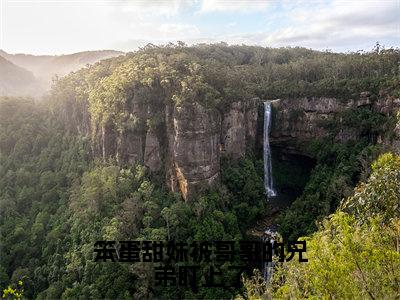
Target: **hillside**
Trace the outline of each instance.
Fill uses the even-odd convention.
[[[255,299],[300,299],[311,298],[322,299],[328,296],[334,299],[396,299],[400,294],[400,256],[399,247],[400,225],[400,214],[398,208],[400,204],[400,156],[387,153],[379,157],[371,166],[372,172],[369,178],[357,186],[350,197],[342,200],[340,208],[331,215],[318,224],[318,230],[310,236],[302,239],[307,241],[307,253],[308,263],[303,263],[293,260],[285,264],[279,262],[272,284],[267,287],[259,275],[245,281],[248,295]]]
[[[36,83],[35,78],[32,73],[27,70],[16,65],[4,58],[5,57],[0,56],[0,96],[8,95],[12,96],[23,95],[30,95],[35,94],[34,87]]]
[[[52,83],[52,79],[57,76],[60,77],[84,67],[89,64],[93,64],[98,61],[124,54],[122,52],[110,50],[94,51],[88,51],[71,54],[54,56],[48,55],[11,54],[7,53],[4,51],[0,50],[0,56],[2,56],[12,63],[33,73],[37,80],[40,89],[45,91],[49,89]]]

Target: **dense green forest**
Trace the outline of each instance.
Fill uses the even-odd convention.
[[[305,182],[290,176],[290,167],[273,162],[281,185],[296,186],[301,195],[277,219],[283,239],[307,239],[309,263],[288,263],[278,267],[271,285],[267,286],[248,274],[241,288],[201,287],[196,291],[182,287],[154,287],[154,263],[135,263],[94,262],[93,245],[97,240],[150,240],[203,241],[252,239],[247,232],[273,209],[266,200],[264,192],[262,155],[255,148],[238,160],[222,157],[220,184],[206,190],[191,201],[184,201],[179,193],[172,193],[165,183],[165,169],[153,173],[141,164],[130,165],[115,158],[102,159],[96,152],[95,129],[110,123],[117,132],[144,130],[141,121],[124,109],[133,94],[141,94],[144,102],[158,105],[162,100],[178,108],[187,103],[194,103],[223,112],[235,101],[253,98],[267,99],[315,96],[335,97],[339,101],[358,98],[361,92],[369,91],[371,101],[384,97],[400,97],[400,51],[396,49],[381,49],[378,44],[372,51],[343,54],[317,51],[301,48],[282,48],[278,49],[220,44],[188,47],[181,43],[162,47],[150,45],[136,52],[102,61],[57,80],[48,95],[39,101],[27,98],[0,97],[0,214],[1,246],[0,285],[4,297],[17,297],[20,292],[28,299],[111,299],[186,298],[223,299],[235,297],[253,298],[306,298],[399,297],[400,267],[399,238],[400,176],[399,157],[394,154],[382,154],[388,150],[384,145],[375,143],[378,135],[389,136],[399,119],[376,113],[367,107],[356,111],[349,110],[322,124],[331,134],[306,146],[309,156],[316,162]],[[338,122],[361,133],[359,139],[339,143],[335,138]],[[223,280],[229,281],[234,275],[228,262],[222,266]],[[146,127],[160,130],[159,114],[147,120]],[[89,112],[91,130],[83,130],[78,126]],[[207,272],[206,265],[200,264],[199,279]]]
[[[272,297],[280,299],[328,298],[349,299],[383,299],[387,298],[394,299],[400,295],[400,261],[399,244],[400,224],[399,214],[400,192],[400,157],[389,153],[379,157],[372,165],[372,173],[366,181],[357,185],[352,196],[342,201],[338,210],[318,224],[318,231],[310,236],[303,238],[308,242],[308,264],[292,261],[287,264],[281,264],[278,268],[271,285],[267,286],[260,279],[259,272],[254,278],[246,279],[245,283],[249,296],[254,299],[268,299]]]

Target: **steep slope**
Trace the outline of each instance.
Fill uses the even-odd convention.
[[[338,299],[372,298],[370,299],[397,298],[400,292],[400,286],[398,281],[400,277],[400,254],[399,250],[400,214],[398,208],[400,204],[400,157],[387,152],[372,164],[372,173],[368,180],[359,184],[350,198],[343,200],[339,209],[333,214],[320,223],[318,232],[307,238],[307,255],[309,260],[306,264],[292,261],[282,268],[275,280],[279,281],[285,277],[285,283],[275,291],[275,298],[325,298],[330,297]]]
[[[32,73],[27,70],[16,65],[4,58],[5,57],[0,56],[0,96],[9,95],[15,96],[26,95],[30,94],[34,92],[34,86],[36,83],[35,78]]]
[[[26,69],[32,72],[39,81],[41,89],[46,90],[50,88],[53,78],[56,76],[60,77],[84,67],[88,64],[93,64],[98,61],[109,58],[118,56],[123,54],[122,52],[110,50],[94,51],[88,51],[65,55],[54,56],[48,55],[44,55],[14,54],[9,54],[4,51],[0,50],[0,54],[8,60],[18,66]]]
[[[400,215],[398,208],[400,204],[400,187],[398,183],[400,178],[400,157],[389,153],[381,155],[371,166],[373,172],[365,182],[360,182],[350,197],[342,200],[339,209],[319,223],[318,231],[301,239],[307,243],[306,252],[303,258],[307,258],[309,262],[299,262],[298,258],[282,263],[277,263],[273,278],[268,286],[256,271],[255,276],[244,281],[247,292],[251,299],[368,299],[396,299],[400,294],[400,254],[399,249]]]

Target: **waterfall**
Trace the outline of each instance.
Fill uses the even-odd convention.
[[[277,194],[273,187],[272,165],[271,152],[269,140],[269,134],[271,122],[271,102],[267,101],[268,102],[264,102],[264,142],[263,147],[264,169],[264,184],[265,192],[268,198],[275,197]],[[268,243],[271,249],[269,260],[272,261],[267,261],[262,263],[262,272],[263,276],[268,286],[274,273],[275,263],[271,260],[274,255],[274,251],[275,241],[277,236],[277,232],[275,226],[269,226],[264,232],[262,239],[263,243]]]
[[[271,153],[269,141],[269,132],[271,121],[271,102],[264,102],[264,143],[263,147],[264,157],[264,185],[266,194],[268,198],[276,196],[276,192],[273,188],[272,167],[271,157]]]
[[[265,243],[269,244],[269,247],[271,247],[271,251],[269,254],[272,256],[267,256],[270,261],[263,262],[262,267],[262,271],[263,277],[267,284],[269,284],[272,278],[274,271],[275,266],[275,262],[273,262],[274,250],[274,245],[276,237],[276,231],[270,228],[268,228],[264,233],[263,237],[262,238],[262,242]]]

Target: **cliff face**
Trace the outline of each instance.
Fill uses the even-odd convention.
[[[400,153],[400,98],[385,97],[375,103],[373,107],[378,112],[384,115],[388,116],[393,115],[391,116],[396,116],[397,121],[394,129],[392,135],[394,136],[390,139],[382,136],[378,137],[378,142],[386,145],[394,152],[398,154]]]
[[[73,122],[80,133],[92,136],[92,151],[95,156],[105,159],[115,159],[121,164],[127,165],[142,164],[148,167],[151,171],[164,173],[166,182],[172,191],[181,193],[185,200],[190,200],[204,189],[218,182],[220,175],[220,161],[221,155],[228,155],[235,159],[243,157],[248,149],[254,150],[256,143],[256,137],[258,122],[258,108],[260,103],[259,99],[251,99],[245,102],[235,102],[224,112],[205,107],[198,103],[189,102],[177,107],[170,103],[165,104],[161,95],[154,95],[143,102],[143,93],[136,93],[126,104],[125,110],[129,119],[126,123],[133,126],[120,129],[115,128],[111,122],[102,125],[96,124],[87,119],[90,115],[85,114],[78,117],[72,113]]]
[[[188,102],[179,107],[164,101],[162,94],[149,96],[143,91],[135,94],[125,105],[128,127],[116,129],[110,122],[101,126],[90,121],[90,115],[87,108],[81,110],[80,122],[76,113],[72,115],[79,132],[92,136],[93,154],[106,160],[112,158],[124,165],[143,164],[151,170],[165,175],[165,181],[172,191],[181,193],[184,198],[189,201],[206,187],[218,183],[220,175],[220,159],[222,155],[229,155],[233,160],[244,156],[247,150],[262,146],[262,127],[263,121],[259,114],[262,109],[262,101],[256,98],[232,103],[230,107],[223,112],[213,109],[204,107],[200,104]],[[273,100],[273,116],[270,137],[271,146],[285,154],[307,156],[303,146],[317,138],[324,137],[328,132],[320,123],[333,118],[339,113],[352,108],[369,107],[381,115],[394,115],[400,108],[400,99],[385,97],[372,102],[366,92],[357,100],[340,101],[334,98],[315,98],[317,97]],[[396,128],[391,140],[378,136],[377,142],[386,144],[395,150],[400,148],[400,123]],[[342,127],[335,138],[340,142],[358,138],[359,133],[353,129]]]
[[[288,99],[276,100],[272,101],[273,111],[273,121],[270,135],[271,137],[271,142],[275,144],[295,142],[306,142],[324,135],[325,131],[320,122],[328,119],[332,117],[337,113],[351,107],[349,103],[342,103],[334,98],[321,98],[311,97],[309,98]]]
[[[246,148],[250,149],[254,149],[256,145],[258,120],[258,109],[261,103],[259,99],[255,98],[244,102],[234,102],[231,106],[230,110],[226,113],[223,116],[221,128],[221,151],[229,155],[235,159],[239,158],[245,154]]]
[[[270,144],[286,152],[303,155],[308,155],[304,151],[304,145],[316,139],[321,138],[328,134],[328,129],[322,125],[328,120],[331,120],[340,113],[350,109],[358,109],[364,107],[369,107],[372,111],[385,116],[395,116],[400,109],[400,99],[387,96],[378,99],[374,101],[370,99],[368,93],[361,93],[359,100],[351,100],[344,101],[333,98],[317,97],[308,97],[292,99],[273,100],[272,103],[274,109],[272,126],[270,136]],[[391,139],[386,138],[383,136],[377,136],[377,142],[384,144],[393,151],[400,150],[400,124],[398,123]],[[339,130],[335,137],[338,142],[344,142],[350,140],[355,140],[359,138],[360,132],[350,127],[342,126],[339,121]]]
[[[202,185],[211,185],[218,180],[220,165],[219,140],[221,117],[217,111],[207,109],[196,103],[186,105],[174,109],[173,119],[172,154],[173,165],[172,176],[176,181],[183,196],[186,199],[197,192]]]

